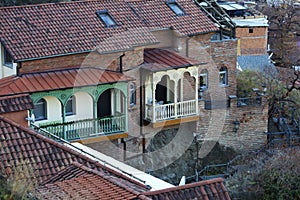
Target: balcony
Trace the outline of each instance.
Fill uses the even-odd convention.
[[[190,100],[188,101],[184,101],[175,103],[161,104],[157,103],[153,106],[152,104],[146,104],[146,110],[145,117],[146,115],[146,120],[152,122],[154,128],[163,126],[168,125],[172,125],[177,124],[181,122],[186,122],[195,121],[199,119],[197,115],[197,101],[195,100]]]
[[[91,119],[61,123],[55,123],[49,124],[39,125],[39,127],[55,135],[60,138],[62,138],[68,141],[74,142],[75,141],[92,140],[99,137],[103,136],[107,137],[111,139],[121,138],[127,135],[126,119],[125,115],[106,117],[95,119]]]

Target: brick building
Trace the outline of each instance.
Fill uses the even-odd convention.
[[[194,4],[188,0],[170,1],[154,0],[156,1],[88,1],[1,8],[0,13],[1,58],[0,91],[1,98],[17,95],[29,95],[35,107],[29,108],[28,117],[34,114],[35,124],[69,141],[79,141],[98,150],[112,154],[114,153],[99,141],[110,139],[118,147],[128,151],[127,156],[138,156],[145,151],[152,137],[160,132],[177,131],[181,139],[192,141],[195,133],[205,140],[219,140],[222,144],[233,147],[238,150],[251,149],[258,147],[264,143],[264,133],[267,123],[264,97],[257,96],[258,104],[237,101],[236,96],[236,84],[237,40],[233,38],[214,37],[221,34],[219,28]],[[178,143],[166,150],[172,153],[172,159],[165,159],[166,164],[179,157],[186,146]],[[239,142],[233,142],[238,134],[244,137],[243,142],[254,144],[241,148]],[[120,157],[115,154],[111,156]]]

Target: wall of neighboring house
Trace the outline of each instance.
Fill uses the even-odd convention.
[[[6,118],[10,119],[15,122],[23,126],[28,127],[28,121],[26,119],[28,116],[28,112],[27,110],[23,110],[23,111],[14,112],[6,113],[2,113],[1,115]]]
[[[238,55],[257,55],[266,54],[267,52],[267,42],[268,27],[258,27],[255,26],[251,27],[236,27],[236,37],[239,38],[238,47]]]
[[[66,121],[73,121],[87,119],[92,119],[93,117],[93,101],[92,97],[88,94],[84,92],[78,92],[74,94],[75,98],[75,109],[73,114],[68,116],[66,116]]]
[[[19,69],[19,73],[28,73],[40,71],[66,68],[83,67],[98,67],[104,69],[116,71],[118,71],[118,65],[116,61],[122,54],[122,53],[100,54],[99,54],[95,52],[90,52],[92,53],[84,53],[57,57],[41,59],[38,60],[26,61],[22,63],[22,67]]]

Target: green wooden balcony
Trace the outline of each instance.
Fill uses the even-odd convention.
[[[80,140],[93,137],[102,136],[125,132],[127,131],[126,120],[126,115],[119,115],[117,116],[113,116],[95,119],[88,119],[84,120],[74,121],[63,123],[53,123],[43,124],[39,125],[39,127],[55,135],[68,141]]]

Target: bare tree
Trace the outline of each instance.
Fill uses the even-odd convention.
[[[297,47],[296,33],[300,30],[299,25],[299,20],[297,14],[297,10],[295,6],[296,0],[268,0],[266,5],[261,10],[264,14],[268,16],[269,24],[269,43],[271,47],[271,51],[274,52],[274,58],[277,66],[282,67],[289,68],[293,66],[298,62]]]

